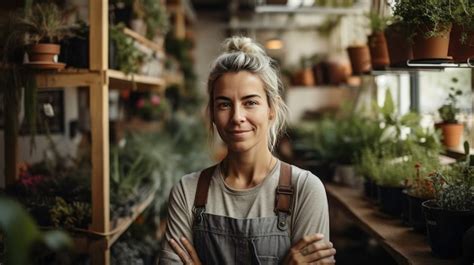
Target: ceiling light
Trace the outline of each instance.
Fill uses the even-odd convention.
[[[277,38],[273,38],[275,39],[270,39],[266,41],[265,46],[267,49],[272,50],[279,50],[283,48],[283,41]]]

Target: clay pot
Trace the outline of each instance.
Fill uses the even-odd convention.
[[[60,45],[56,44],[50,44],[40,43],[35,45],[34,45],[29,49],[28,53],[28,57],[30,62],[49,62],[54,63],[54,57],[60,53]]]
[[[442,140],[443,144],[447,147],[456,148],[460,146],[461,138],[463,132],[464,126],[463,124],[453,123],[440,123],[435,125],[436,128],[441,130],[442,132],[443,139]]]
[[[384,69],[390,65],[390,60],[385,36],[383,32],[375,32],[368,37],[369,48],[370,52],[371,62],[373,68],[379,70]]]
[[[305,86],[314,86],[315,84],[315,82],[312,69],[310,68],[307,68],[300,70],[297,72],[295,74],[293,83],[296,85]]]
[[[464,31],[462,25],[454,24],[451,31],[450,38],[449,49],[448,54],[453,57],[454,61],[459,61],[466,62],[470,58],[474,58],[474,32],[468,32],[466,41],[463,44],[461,41],[461,37]]]
[[[395,67],[398,66],[406,66],[407,61],[413,59],[413,53],[412,46],[403,31],[404,31],[403,26],[399,24],[394,24],[386,28],[385,34],[387,45],[390,61],[390,65]]]
[[[419,30],[414,38],[413,51],[414,59],[447,59],[449,44],[451,24],[448,29],[442,35],[434,37],[426,38],[423,36],[424,32],[428,31],[428,27],[423,27]]]
[[[354,75],[358,75],[370,72],[372,68],[371,63],[370,51],[367,45],[364,45],[360,46],[352,46],[347,48],[347,49],[349,56],[351,62],[352,72]]]
[[[337,85],[344,84],[346,83],[349,76],[350,72],[348,65],[344,65],[339,63],[334,62],[330,62],[329,64],[328,62],[329,70],[329,84],[333,85]]]

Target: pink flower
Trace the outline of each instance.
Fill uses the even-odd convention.
[[[138,100],[136,104],[136,107],[140,109],[144,107],[145,103],[145,100],[142,98]]]
[[[157,95],[152,95],[151,99],[150,100],[153,105],[159,105],[160,103],[160,97]]]

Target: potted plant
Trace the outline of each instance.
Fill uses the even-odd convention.
[[[430,177],[432,173],[440,169],[439,156],[438,158],[439,150],[428,150],[425,148],[416,148],[411,150],[412,156],[409,163],[413,166],[406,184],[408,203],[408,224],[413,227],[415,231],[424,232],[426,231],[426,225],[421,206],[422,202],[434,198],[434,190],[433,183]]]
[[[409,40],[408,26],[399,18],[395,18],[392,24],[388,25],[385,31],[385,36],[387,41],[387,45],[390,59],[390,65],[393,67],[404,67],[407,65],[407,61],[413,59],[413,55],[412,44]]]
[[[461,138],[463,132],[464,126],[462,123],[458,123],[456,116],[460,111],[458,107],[457,108],[458,97],[462,95],[462,91],[453,87],[450,87],[450,91],[445,103],[438,110],[441,119],[440,123],[435,124],[436,128],[441,130],[443,138],[443,144],[447,147],[455,148],[459,147]],[[459,80],[456,78],[452,78],[453,84],[456,84]]]
[[[375,151],[369,148],[365,148],[361,153],[361,157],[357,159],[356,168],[356,172],[364,178],[364,194],[369,198],[375,200],[377,199],[377,188],[375,185],[375,181],[376,177],[380,174],[379,167],[379,159]]]
[[[59,69],[64,68],[65,64],[57,63],[56,61],[60,51],[59,41],[71,34],[72,26],[64,24],[64,22],[62,13],[56,5],[52,3],[40,3],[35,5],[31,8],[25,10],[25,17],[19,16],[16,25],[16,32],[11,33],[21,37],[26,38],[26,45],[30,46],[27,48],[28,57],[28,61],[27,65],[34,68],[43,69]]]
[[[134,40],[132,39],[123,32],[124,24],[118,24],[120,25],[111,26],[109,30],[110,41],[114,51],[114,55],[109,58],[109,68],[120,70],[126,74],[134,74],[139,72],[139,70],[145,59],[144,53],[137,49],[134,45]]]
[[[449,43],[449,36],[453,19],[450,9],[450,0],[435,0],[431,1],[413,0],[396,0],[393,7],[395,16],[400,17],[409,28],[411,38],[413,41],[413,49],[414,59],[447,59]]]
[[[146,25],[147,25],[146,36],[148,39],[160,42],[162,45],[164,41],[163,36],[168,32],[170,25],[169,21],[169,17],[166,11],[166,6],[162,2],[154,0],[141,0],[143,8],[145,12],[144,20]],[[158,36],[159,40],[155,38]]]
[[[402,203],[403,197],[402,190],[404,189],[403,184],[408,176],[409,172],[408,158],[405,156],[397,157],[395,152],[392,150],[383,155],[383,156],[379,161],[379,170],[378,168],[379,175],[375,179],[378,191],[378,198],[382,212],[386,213],[392,216],[400,217],[402,212]]]
[[[375,12],[370,12],[367,16],[370,22],[371,33],[368,37],[368,44],[370,52],[371,62],[373,68],[377,70],[382,69],[390,65],[390,60],[387,47],[387,42],[384,33],[384,31],[387,26],[389,22],[389,18],[384,17],[379,14]]]
[[[456,61],[466,62],[467,59],[474,57],[474,3],[464,0],[457,0],[454,4],[454,12],[453,10],[454,17],[454,21],[453,26],[450,37],[449,51],[449,55]]]
[[[435,199],[422,202],[423,210],[427,225],[428,238],[433,254],[442,258],[454,258],[461,255],[462,237],[467,230],[474,225],[474,156],[469,154],[469,144],[465,142],[464,147],[466,155],[466,160],[456,164],[452,167],[436,172],[432,177],[435,190]]]
[[[370,52],[368,45],[364,44],[362,45],[352,45],[347,48],[347,51],[350,59],[352,70],[352,74],[354,75],[358,75],[365,74],[371,71],[372,69],[371,61]]]

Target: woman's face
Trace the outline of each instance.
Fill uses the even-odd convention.
[[[246,71],[224,73],[215,83],[213,95],[213,121],[221,138],[226,144],[230,151],[237,152],[244,152],[253,149],[268,148],[269,129],[272,113],[268,103],[263,83],[258,76]]]

